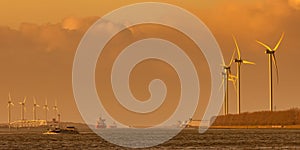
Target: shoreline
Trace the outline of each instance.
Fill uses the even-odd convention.
[[[300,129],[300,125],[248,125],[250,126],[244,125],[240,125],[242,126],[212,126],[208,129]]]

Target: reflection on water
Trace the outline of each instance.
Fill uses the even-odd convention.
[[[156,145],[161,144],[169,140],[180,132],[180,128],[165,128],[139,129],[130,128],[126,129],[105,129],[95,130],[99,136],[100,134],[102,138],[114,144],[126,147],[136,148],[140,148],[151,147]]]
[[[237,148],[250,149],[260,149],[287,148],[300,149],[300,130],[270,129],[249,129],[227,130],[217,129],[219,130],[210,130],[204,134],[198,134],[196,130],[185,130],[177,136],[165,143],[150,149],[172,149],[179,148],[177,149],[187,148],[208,149],[225,148],[229,148],[233,149]],[[68,135],[64,134],[58,135],[44,135],[40,133],[14,133],[10,134],[2,132],[0,135],[0,149],[124,149],[109,143],[102,139],[92,132],[86,132],[79,135]],[[131,133],[133,138],[135,133]]]

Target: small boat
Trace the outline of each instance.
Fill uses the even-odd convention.
[[[67,126],[66,128],[62,129],[57,127],[53,129],[50,129],[46,132],[42,134],[79,134],[78,130],[73,126]]]
[[[49,131],[42,133],[45,134],[51,135],[55,134],[59,134],[59,132],[56,132],[52,130],[47,130]]]
[[[97,128],[99,129],[100,128],[107,128],[107,126],[105,122],[106,120],[100,117],[99,118],[97,122],[96,127]]]

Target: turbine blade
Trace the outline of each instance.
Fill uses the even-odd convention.
[[[230,79],[235,80],[237,79],[237,77],[231,74],[229,75]]]
[[[25,103],[27,98],[26,95],[23,101],[23,103]]]
[[[12,101],[10,91],[9,93],[9,101]]]
[[[281,43],[283,38],[285,34],[284,32],[283,32],[280,38],[280,39],[274,49],[274,51],[276,51]]]
[[[244,61],[241,63],[254,65],[256,64],[253,62],[251,62],[246,60],[242,60]]]
[[[33,98],[34,104],[36,104],[36,99],[34,95]]]
[[[230,67],[234,60],[234,58],[236,50],[234,50],[234,51],[231,58],[230,62],[228,66]]]
[[[272,51],[273,51],[269,46],[257,40],[255,41],[258,43],[267,49],[267,50]]]
[[[235,43],[236,48],[238,55],[238,59],[241,59],[241,56],[239,47],[236,39],[234,35],[232,35],[233,37],[233,39]]]
[[[221,89],[224,85],[225,80],[224,82],[225,78],[223,78],[222,82],[219,87],[219,90],[221,90]]]
[[[236,87],[236,80],[231,81],[233,82],[233,85],[236,93],[237,88]]]
[[[237,77],[235,76],[230,74],[229,78],[230,76],[229,81],[231,81],[232,82],[235,90],[236,92],[236,81]]]
[[[272,54],[272,59],[275,66],[276,71],[277,83],[279,83],[279,73],[278,69],[277,62],[275,54]]]

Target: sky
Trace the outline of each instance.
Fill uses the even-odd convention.
[[[42,1],[34,0],[21,1],[15,0],[1,2],[0,25],[0,70],[1,74],[0,83],[0,122],[7,122],[7,107],[8,93],[11,93],[14,103],[12,120],[20,120],[20,105],[17,103],[27,96],[27,102],[25,118],[32,119],[32,102],[33,96],[37,96],[37,102],[42,106],[46,97],[51,108],[56,98],[63,121],[83,122],[76,106],[72,91],[72,64],[77,47],[84,34],[93,23],[102,16],[119,7],[140,2],[136,0],[111,1],[105,0],[73,1],[69,0],[57,1],[46,0]],[[268,110],[268,59],[263,48],[255,42],[256,38],[274,47],[283,31],[285,36],[279,49],[276,53],[279,71],[279,83],[274,85],[276,110],[283,110],[291,108],[300,107],[300,101],[298,94],[300,81],[297,79],[300,75],[299,67],[300,45],[300,0],[279,0],[275,1],[269,0],[215,0],[207,1],[203,0],[195,1],[190,0],[184,1],[179,0],[165,1],[156,0],[159,2],[165,2],[179,6],[191,12],[204,22],[213,33],[222,50],[225,62],[228,62],[234,49],[232,35],[236,35],[243,58],[255,62],[254,66],[242,65],[242,112],[248,112]],[[198,119],[204,113],[209,93],[207,89],[205,89],[197,111],[193,118]],[[236,113],[235,104],[236,100],[233,86],[230,87],[229,113]],[[145,98],[147,94],[140,84],[132,84],[137,91],[136,97]],[[199,67],[205,86],[207,83],[207,68]],[[149,68],[149,72],[158,70],[169,75],[164,65],[157,68]],[[148,79],[147,74],[135,73],[136,78]],[[118,28],[118,25],[108,23],[103,29]],[[155,28],[148,28],[155,35],[159,36],[160,30]],[[38,110],[38,118],[44,119],[41,106]],[[142,28],[137,27],[135,35],[142,36]],[[198,63],[205,64],[205,60],[199,58]],[[101,73],[96,71],[97,75],[101,81]],[[114,55],[115,51],[111,51],[107,56]],[[48,114],[54,116],[52,108]],[[173,34],[166,30],[164,34]],[[171,85],[178,84],[175,82],[170,82]],[[232,69],[235,74],[235,64]],[[187,44],[184,40],[181,44]],[[173,41],[179,40],[174,37]]]

